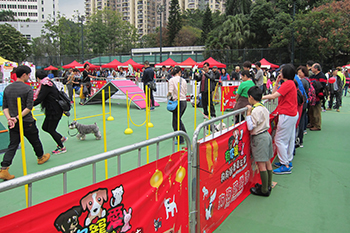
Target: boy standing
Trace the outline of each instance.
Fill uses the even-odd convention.
[[[251,134],[251,152],[256,163],[257,163],[260,173],[262,184],[257,184],[250,189],[251,193],[255,195],[265,196],[269,196],[271,192],[272,178],[272,166],[270,160],[273,154],[272,141],[271,135],[268,132],[269,127],[270,129],[269,118],[270,112],[261,104],[262,94],[262,90],[257,86],[252,86],[248,91],[248,100],[251,105],[247,105],[247,115],[246,119],[248,128]]]

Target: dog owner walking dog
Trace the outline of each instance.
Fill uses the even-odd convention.
[[[58,154],[65,153],[66,149],[63,144],[67,139],[57,132],[56,129],[61,118],[63,113],[63,111],[57,101],[59,98],[59,94],[58,90],[54,84],[47,76],[46,72],[42,70],[37,70],[36,75],[37,80],[40,84],[37,90],[34,95],[34,107],[40,103],[43,111],[45,112],[45,118],[41,128],[46,132],[49,133],[54,140],[57,144],[57,148],[51,153]]]
[[[14,178],[15,176],[10,174],[8,171],[20,142],[20,137],[18,115],[17,98],[20,97],[21,99],[23,121],[24,135],[32,146],[38,159],[37,162],[39,165],[45,163],[50,157],[50,153],[44,154],[37,127],[36,128],[36,123],[32,115],[31,111],[33,107],[33,89],[24,83],[28,81],[31,70],[30,68],[26,66],[19,66],[16,71],[17,81],[11,84],[5,88],[3,96],[3,111],[8,121],[10,138],[10,143],[1,163],[0,179],[9,180]]]

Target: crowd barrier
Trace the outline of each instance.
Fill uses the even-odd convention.
[[[28,185],[29,189],[29,199],[30,207],[0,218],[3,232],[54,232],[55,228],[60,232],[75,232],[125,232],[132,228],[134,232],[155,232],[161,227],[169,232],[181,231],[188,232],[189,225],[188,218],[188,196],[192,189],[188,185],[192,165],[189,157],[191,153],[190,139],[187,134],[181,131],[177,131],[145,141],[107,152],[32,174],[14,179],[0,184],[0,192]],[[45,202],[32,206],[32,195],[33,183],[57,175],[63,175],[63,195]],[[82,167],[92,165],[93,180],[91,185],[73,192],[67,193],[68,178],[67,173]],[[104,181],[96,183],[96,163],[116,156],[118,161],[117,175]],[[160,159],[159,145],[162,141],[173,139],[173,144],[177,136],[183,136],[187,145],[187,150],[175,152],[173,146],[173,154]],[[121,174],[121,155],[132,151],[138,151],[138,168],[128,172]],[[156,143],[156,161],[141,167],[141,149]],[[72,225],[67,224],[67,220],[71,221]]]

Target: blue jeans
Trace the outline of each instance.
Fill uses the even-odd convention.
[[[345,91],[344,96],[346,96],[349,85],[345,85],[344,90]]]

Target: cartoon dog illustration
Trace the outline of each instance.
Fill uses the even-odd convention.
[[[99,218],[103,217],[106,215],[106,211],[107,210],[102,207],[104,203],[108,200],[107,193],[107,189],[98,189],[89,193],[81,199],[80,203],[83,210],[84,211],[89,210],[89,214],[85,220],[85,226],[91,225],[90,224],[94,218],[98,217]]]
[[[60,214],[56,219],[54,223],[55,228],[59,231],[63,232],[64,233],[74,233],[83,228],[79,225],[78,218],[82,213],[82,208],[79,206],[75,206],[65,212]]]
[[[170,211],[173,218],[174,216],[174,210],[176,210],[176,214],[178,212],[176,203],[175,202],[175,194],[173,197],[173,202],[170,203],[170,198],[166,199],[164,199],[164,204],[166,212],[167,217],[166,219],[170,218],[169,217],[169,213]]]

